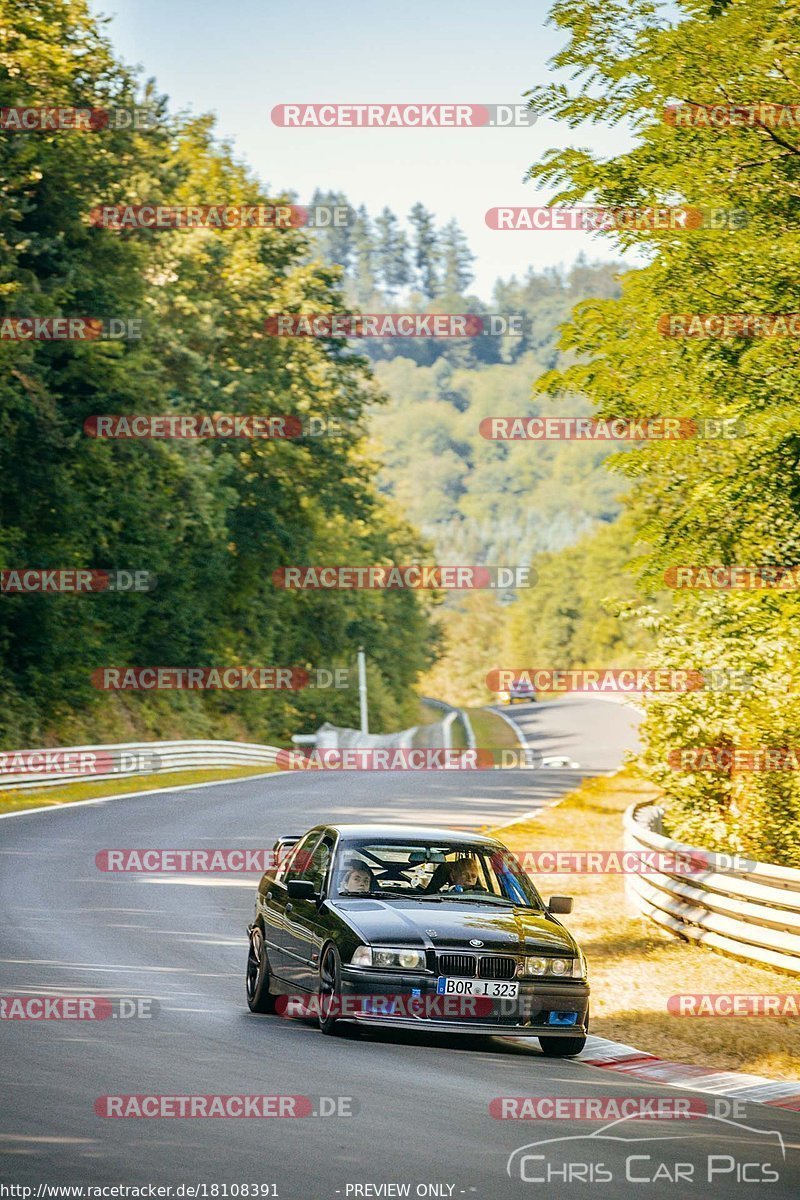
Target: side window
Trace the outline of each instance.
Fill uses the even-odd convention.
[[[326,876],[331,856],[331,843],[327,840],[322,840],[315,848],[303,877],[313,882],[316,891],[321,892],[324,880]]]
[[[321,836],[320,831],[312,831],[300,840],[292,849],[275,876],[277,882],[285,884],[287,877],[297,878],[305,875],[305,870],[309,865],[309,855],[314,849]]]

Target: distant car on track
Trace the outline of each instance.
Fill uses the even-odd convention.
[[[249,1009],[257,1013],[292,1012],[289,1002],[305,1001],[325,1034],[334,1032],[342,1023],[481,1035],[533,1036],[547,1055],[572,1056],[584,1049],[588,1027],[589,991],[585,960],[575,940],[555,915],[571,912],[572,899],[555,895],[546,905],[531,881],[501,842],[472,833],[418,826],[319,825],[298,839],[280,866],[265,873],[258,886],[246,968],[246,992]]]
[[[535,689],[530,681],[522,679],[518,679],[512,681],[507,689],[502,690],[497,693],[498,701],[502,704],[507,704],[512,705],[518,700],[523,702],[536,700]]]

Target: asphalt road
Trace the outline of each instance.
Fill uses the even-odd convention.
[[[209,1185],[269,1184],[281,1200],[332,1200],[372,1196],[504,1197],[533,1195],[549,1175],[548,1196],[722,1197],[764,1195],[787,1200],[800,1194],[800,1115],[750,1104],[735,1125],[719,1120],[625,1122],[597,1140],[597,1122],[493,1120],[488,1111],[493,1097],[678,1097],[692,1094],[635,1081],[572,1061],[545,1059],[534,1044],[367,1032],[326,1039],[309,1023],[249,1015],[244,1003],[245,926],[252,912],[253,879],[240,877],[148,877],[102,873],[94,864],[98,850],[128,847],[269,847],[277,834],[301,830],[321,819],[419,821],[465,827],[496,824],[537,807],[574,784],[578,771],[514,771],[485,773],[293,775],[125,799],[0,820],[3,996],[92,995],[154,997],[161,1007],[154,1018],[81,1022],[0,1020],[2,1091],[0,1180],[8,1185],[70,1184]],[[278,1094],[317,1097],[351,1097],[355,1115],[286,1119],[110,1119],[95,1115],[94,1100],[101,1095],[150,1094]],[[543,753],[568,753],[587,772],[610,770],[633,739],[631,710],[611,703],[582,699],[514,708],[513,715]],[[509,1156],[528,1143],[566,1138],[515,1156],[507,1174]]]

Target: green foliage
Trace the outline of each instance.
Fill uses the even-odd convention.
[[[800,562],[797,385],[799,347],[796,338],[674,339],[659,334],[658,317],[670,313],[780,313],[800,311],[800,253],[797,236],[798,134],[768,127],[680,128],[663,120],[664,107],[677,101],[696,104],[796,104],[800,63],[797,1],[765,0],[727,5],[685,0],[676,15],[645,0],[624,3],[564,0],[553,8],[553,19],[571,38],[554,62],[579,81],[573,90],[557,82],[533,90],[532,105],[575,128],[585,121],[620,121],[636,134],[633,149],[604,160],[583,149],[552,150],[530,170],[532,178],[557,188],[558,199],[616,206],[683,204],[747,215],[742,227],[619,234],[619,245],[638,245],[650,264],[625,276],[621,297],[581,304],[561,343],[573,363],[539,381],[549,393],[580,392],[590,397],[601,416],[648,417],[655,415],[735,418],[747,433],[735,439],[651,443],[616,460],[620,470],[635,482],[628,497],[635,536],[647,545],[642,586],[657,590],[667,567],[680,564]],[[687,744],[794,745],[799,741],[798,710],[792,695],[759,685],[752,696],[699,693],[667,695],[647,705],[645,765],[667,788],[673,830],[710,846],[736,847],[784,862],[800,863],[797,822],[800,785],[797,774],[770,773],[726,782],[712,776],[678,778],[665,768],[667,750]],[[800,626],[800,610],[794,597],[720,595],[711,603],[700,594],[679,594],[672,615],[660,623],[658,657],[718,668],[736,664],[757,674],[767,662],[779,680],[790,674]]]
[[[629,566],[635,554],[629,522],[623,517],[611,524],[602,524],[575,544],[555,552],[545,552],[534,558],[535,585],[528,590],[519,592],[517,602],[508,609],[509,639],[507,666],[525,668],[548,667],[552,668],[638,666],[644,652],[651,648],[652,636],[631,615],[645,599],[637,594]]]
[[[787,597],[713,594],[692,606],[690,622],[683,613],[676,621],[655,618],[659,646],[650,661],[657,666],[702,670],[718,686],[684,694],[682,701],[666,693],[655,695],[647,705],[646,742],[640,765],[646,775],[663,787],[670,798],[670,827],[674,836],[690,844],[710,845],[719,850],[746,853],[765,861],[800,866],[800,795],[796,771],[679,770],[670,765],[669,754],[675,748],[796,748],[800,731],[800,696],[795,663],[798,603]]]
[[[600,523],[580,539],[558,551],[546,551],[533,556],[532,587],[518,590],[514,601],[504,601],[491,591],[459,597],[438,611],[443,643],[442,656],[422,682],[423,689],[459,704],[486,704],[494,698],[485,685],[487,673],[493,666],[516,669],[639,666],[653,647],[653,634],[637,617],[645,601],[664,601],[663,597],[639,596],[630,569],[635,553],[628,520],[624,516],[611,523]]]
[[[267,338],[262,323],[271,312],[332,310],[339,306],[338,271],[313,259],[306,237],[298,230],[119,231],[89,227],[87,215],[95,205],[148,201],[167,203],[267,203],[286,199],[269,193],[213,134],[212,118],[170,118],[163,100],[119,66],[82,0],[46,0],[35,9],[21,0],[5,0],[0,45],[0,105],[148,106],[161,122],[153,130],[4,134],[0,147],[0,302],[4,315],[143,316],[146,335],[138,342],[0,342],[0,567],[140,568],[156,574],[154,593],[86,596],[5,595],[0,598],[0,737],[11,746],[97,731],[188,734],[235,728],[257,737],[282,737],[326,719],[352,724],[357,715],[357,691],[111,696],[94,691],[89,676],[97,665],[354,665],[357,645],[366,643],[372,661],[372,724],[395,726],[411,713],[416,676],[431,661],[433,642],[424,603],[411,593],[287,593],[272,587],[271,571],[286,563],[407,561],[425,552],[415,533],[395,515],[373,486],[374,465],[365,453],[366,409],[380,399],[363,358],[345,355],[316,341]],[[83,436],[83,422],[94,413],[166,413],[311,414],[339,427],[339,436],[282,441],[100,441]]]
[[[507,639],[502,610],[495,593],[488,591],[477,591],[460,595],[455,602],[440,610],[438,618],[442,641],[440,658],[423,680],[421,686],[424,693],[444,698],[449,702],[460,706],[485,705],[495,699],[485,685],[486,673],[492,666],[507,663]]]

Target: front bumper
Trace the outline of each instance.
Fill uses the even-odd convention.
[[[453,1017],[453,1006],[444,1002],[462,999],[436,995],[436,976],[353,968],[344,966],[341,977],[341,993],[344,998],[371,997],[381,1012],[353,1012],[354,1005],[346,1006],[341,1020],[355,1024],[389,1028],[419,1029],[468,1035],[523,1036],[554,1038],[578,1037],[587,1035],[587,1018],[590,989],[585,981],[519,980],[519,996],[515,999],[484,1000],[474,1015],[467,1012]],[[551,1014],[576,1013],[573,1024],[551,1024]]]

